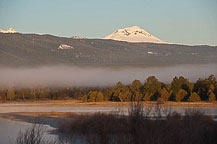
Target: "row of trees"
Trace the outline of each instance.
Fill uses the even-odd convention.
[[[61,88],[57,87],[53,88],[25,88],[19,89],[21,88],[14,88],[10,86],[7,90],[5,89],[0,90],[0,100],[4,101],[11,100],[34,100],[53,99],[68,99],[72,98],[74,99],[78,99],[87,94],[91,91],[95,90],[100,91],[102,91],[102,89],[98,88]]]
[[[163,84],[165,83],[159,81],[156,77],[152,76],[148,77],[143,84],[138,80],[134,80],[131,85],[124,85],[120,82],[117,83],[111,90],[107,90],[104,94],[104,98],[103,100],[118,101],[126,102],[127,101],[142,101],[157,100],[162,102],[170,100],[171,101],[176,101],[178,102],[183,101],[187,101],[194,102],[203,100],[206,101],[214,101],[216,100],[217,90],[217,83],[216,79],[213,74],[208,77],[209,78],[204,79],[200,79],[195,82],[197,83],[192,83],[187,79],[183,77],[182,76],[173,78],[171,84]],[[100,101],[96,99],[97,97],[97,91],[91,92],[93,91],[89,92],[87,96],[85,95],[82,100],[85,102],[88,101]],[[93,95],[94,92],[94,95],[95,99],[92,99]],[[101,97],[100,99],[101,101],[103,99]]]
[[[147,101],[151,100],[153,101],[157,100],[162,102],[167,101],[189,101],[193,102],[198,101],[215,101],[217,93],[217,83],[216,78],[211,74],[208,78],[204,79],[200,78],[194,83],[192,83],[187,79],[181,76],[173,78],[172,82],[170,84],[166,84],[162,82],[158,81],[156,77],[152,76],[148,77],[143,84],[139,80],[135,80],[129,85],[125,85],[120,82],[118,82],[115,86],[111,87],[105,87],[101,88],[97,87],[93,88],[88,87],[86,88],[36,88],[21,89],[17,89],[10,87],[6,90],[0,90],[0,100],[25,100],[29,99],[33,100],[42,99],[67,99],[69,98],[80,99],[84,102],[114,101],[120,101],[124,102],[129,101]]]

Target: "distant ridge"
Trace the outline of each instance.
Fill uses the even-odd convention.
[[[105,39],[111,39],[120,41],[135,42],[141,42],[158,43],[168,43],[166,42],[165,42],[159,39],[151,34],[145,30],[140,28],[141,27],[135,26],[131,26],[133,27],[129,27],[121,29],[116,30],[116,31],[109,35],[104,38]]]
[[[68,65],[108,66],[114,66],[112,65],[119,66],[142,66],[146,67],[151,66],[167,66],[185,64],[202,64],[217,63],[217,46],[207,46],[203,45],[197,46],[192,46],[172,44],[148,43],[128,43],[120,41],[100,39],[77,39],[62,37],[58,37],[51,35],[27,34],[18,33],[10,34],[4,33],[0,33],[0,67],[20,67],[27,66],[31,67],[40,66],[55,65],[59,64]]]

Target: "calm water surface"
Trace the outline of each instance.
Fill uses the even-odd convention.
[[[18,135],[20,131],[24,131],[32,126],[33,124],[25,122],[16,121],[0,118],[0,144],[14,144]],[[55,139],[56,136],[52,134],[50,134],[50,130],[51,131],[55,129],[47,125],[44,125],[45,129],[45,139],[50,140]]]

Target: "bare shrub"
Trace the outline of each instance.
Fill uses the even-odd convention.
[[[34,125],[26,130],[27,131],[22,132],[20,131],[16,140],[16,144],[39,144],[46,143],[43,141],[44,131],[44,127],[42,125],[38,124],[34,124]]]

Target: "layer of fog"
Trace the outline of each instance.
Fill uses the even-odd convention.
[[[175,76],[183,76],[189,79],[190,81],[195,82],[199,77],[203,78],[207,77],[211,74],[217,75],[217,64],[208,64],[204,65],[183,65],[167,67],[151,67],[147,68],[125,67],[117,69],[109,68],[95,68],[91,67],[85,68],[78,67],[60,66],[45,67],[28,69],[18,69],[0,68],[0,87],[4,87],[13,86],[17,87],[22,86],[20,87],[43,86],[106,86],[113,85],[119,81],[125,84],[130,84],[133,80],[137,79],[143,82],[149,76],[155,76],[161,81],[166,83],[170,83]]]

